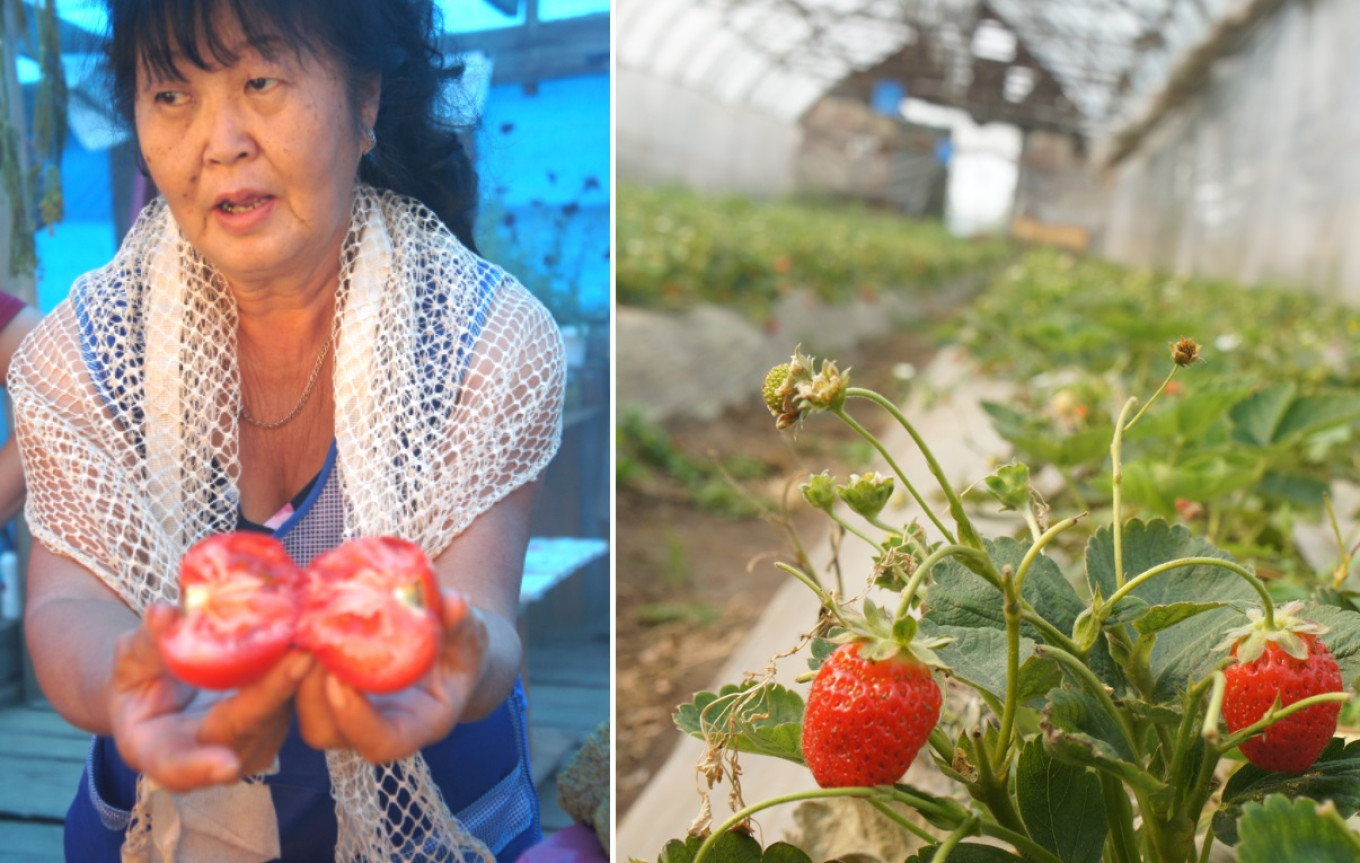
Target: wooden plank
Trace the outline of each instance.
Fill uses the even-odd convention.
[[[545,686],[532,687],[528,688],[530,725],[534,726],[581,729],[589,731],[609,717],[610,705],[607,693],[571,687]]]
[[[52,710],[23,707],[11,707],[0,710],[0,734],[22,732],[75,739],[88,739],[89,734],[67,723],[62,717]]]
[[[59,824],[46,824],[34,822],[0,821],[0,863],[50,863],[62,860],[64,856],[63,839],[63,826]]]
[[[552,778],[562,765],[568,755],[575,751],[586,736],[580,731],[540,727],[531,727],[530,734],[530,754],[534,785],[539,787]]]
[[[83,763],[18,756],[0,756],[0,775],[5,778],[0,784],[0,815],[30,819],[41,818],[61,821],[77,791]]]
[[[607,690],[611,687],[609,649],[607,642],[594,643],[589,641],[578,643],[572,641],[538,645],[531,641],[527,653],[527,664],[531,685],[542,684],[570,685]]]
[[[0,733],[0,757],[12,755],[84,763],[88,755],[90,747],[90,737],[87,735],[81,738],[58,737],[34,734],[26,732]]]

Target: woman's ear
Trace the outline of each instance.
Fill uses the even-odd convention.
[[[373,129],[379,112],[382,80],[380,75],[375,75],[360,86],[359,95],[359,114],[364,129]]]

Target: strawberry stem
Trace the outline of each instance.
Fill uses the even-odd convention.
[[[832,410],[833,414],[837,416],[875,448],[886,461],[912,497],[934,524],[948,542],[953,543],[957,541],[926,502],[907,477],[890,452],[875,436],[851,417],[843,406]],[[855,393],[872,393],[872,391],[849,388],[847,395]]]
[[[1225,738],[1215,747],[1220,755],[1224,754],[1269,727],[1293,714],[1318,704],[1333,702],[1346,702],[1351,698],[1348,692],[1327,692],[1309,696],[1282,707],[1272,706],[1257,722],[1245,727]]]
[[[1265,624],[1270,631],[1276,630],[1275,611],[1272,599],[1264,583],[1247,568],[1233,561],[1220,558],[1203,556],[1182,558],[1162,563],[1141,573],[1126,584],[1122,584],[1116,592],[1103,604],[1104,608],[1111,609],[1135,588],[1153,577],[1178,568],[1198,565],[1217,566],[1243,577],[1262,599]],[[1116,565],[1119,572],[1118,533],[1116,529]]]
[[[1160,386],[1141,408],[1138,413],[1123,426],[1124,431],[1131,429],[1141,418],[1147,410],[1167,388],[1178,372],[1181,366],[1174,363],[1169,373]]]
[[[984,553],[970,546],[950,544],[938,548],[924,559],[913,574],[902,592],[898,610],[895,619],[900,620],[909,613],[914,596],[923,580],[938,563],[946,558],[954,556],[973,559],[981,565],[979,575],[988,580],[998,591],[1002,589],[1000,582],[996,580],[990,558]]]
[[[893,402],[872,390],[850,386],[846,391],[846,398],[859,397],[871,400],[883,407],[908,433],[926,461],[928,467],[949,502],[949,509],[959,528],[961,535],[967,539],[977,535],[963,507],[961,499],[945,475],[935,456],[919,433]]]
[[[1114,550],[1114,560],[1116,583],[1117,588],[1123,588],[1124,576],[1122,554],[1122,464],[1121,457],[1123,433],[1126,427],[1126,417],[1139,400],[1132,396],[1124,405],[1117,420],[1110,450],[1112,461],[1112,530]]]
[[[1063,520],[1052,526],[1046,531],[1039,535],[1023,558],[1016,572],[1016,593],[1021,595],[1025,578],[1029,570],[1044,548],[1048,544],[1061,533],[1075,524],[1089,513],[1083,512],[1075,516]]]
[[[810,575],[795,567],[783,562],[777,562],[775,566],[793,576],[812,590],[826,607],[832,608],[831,597],[820,584],[814,576]]]
[[[979,818],[974,814],[953,801],[945,799],[935,800],[913,793],[911,789],[900,786],[886,786],[868,787],[856,786],[840,788],[816,789],[778,796],[746,807],[732,815],[715,829],[703,842],[696,853],[693,863],[704,863],[718,837],[746,821],[755,813],[786,803],[817,799],[826,799],[843,797],[858,798],[885,803],[891,801],[904,803],[939,821],[957,825],[973,819],[976,831],[1008,843],[1039,863],[1062,863],[1061,859],[1026,835]]]
[[[1105,712],[1114,720],[1122,735],[1128,750],[1136,756],[1140,755],[1141,749],[1138,745],[1125,713],[1115,706],[1107,689],[1087,665],[1073,654],[1051,645],[1035,645],[1034,655],[1050,656],[1057,660],[1089,694],[1099,701]]]
[[[946,863],[948,856],[966,836],[970,836],[977,832],[979,825],[979,820],[975,815],[971,815],[942,842],[938,846],[934,854],[931,858],[932,863]]]
[[[827,514],[846,531],[856,536],[881,552],[882,550],[880,544],[867,534],[849,524],[846,520],[833,511]]]
[[[885,817],[907,830],[927,844],[933,844],[937,843],[937,837],[903,816],[886,803],[882,801],[870,798],[867,802]]]
[[[1021,607],[1018,576],[1007,566],[1003,571],[1003,611],[1006,629],[1006,670],[1007,674],[1004,706],[994,759],[997,763],[1001,763],[1009,749],[1014,728],[1016,712],[1019,708],[1019,659],[1021,632]]]

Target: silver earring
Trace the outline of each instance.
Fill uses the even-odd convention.
[[[371,127],[365,130],[364,139],[362,146],[362,155],[367,155],[375,149],[377,144],[377,138],[375,130]]]

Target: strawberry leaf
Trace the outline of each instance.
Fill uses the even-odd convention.
[[[1336,659],[1340,668],[1343,683],[1353,689],[1360,672],[1360,613],[1332,606],[1307,604],[1297,616],[1325,625],[1329,629],[1321,638]]]
[[[926,617],[937,624],[961,627],[1005,629],[1002,595],[985,580],[951,558],[934,569],[934,582],[926,597]],[[1070,632],[1072,624],[1085,607],[1054,561],[1041,554],[1030,568],[1023,587],[1023,595],[1043,618],[1064,632]],[[999,571],[1006,566],[1017,569],[1031,545],[1008,538],[986,541],[987,551]],[[1025,623],[1024,632],[1027,637],[1041,640],[1038,630]]]
[[[1360,837],[1350,830],[1337,812],[1327,803],[1320,807],[1312,800],[1304,798],[1292,800],[1281,795],[1271,795],[1262,803],[1253,802],[1246,805],[1240,824],[1241,841],[1237,849],[1237,859],[1242,863],[1278,863],[1282,861],[1308,861],[1312,863],[1351,863],[1360,858]]]
[[[739,685],[726,685],[716,693],[705,691],[696,693],[693,701],[679,706],[673,720],[681,731],[702,739],[725,737],[725,745],[736,750],[777,757],[803,765],[800,731],[805,704],[798,694],[775,683],[759,684],[749,682]]]
[[[705,859],[714,863],[762,863],[762,854],[760,844],[749,834],[736,831],[729,831],[718,836]],[[692,863],[705,838],[692,836],[683,840],[675,839],[667,842],[658,858],[658,863]]]
[[[1221,806],[1213,816],[1213,829],[1216,837],[1229,845],[1237,843],[1240,817],[1248,804],[1262,802],[1269,794],[1331,801],[1343,818],[1360,811],[1360,740],[1347,744],[1340,738],[1334,738],[1309,770],[1297,775],[1269,771],[1248,763],[1235,772],[1224,787]]]
[[[936,624],[930,621],[922,621],[921,632],[928,637],[949,636],[953,641],[935,649],[938,659],[959,679],[998,698],[1005,698],[1007,649],[1005,631],[989,628],[970,628]],[[1026,664],[1033,653],[1035,642],[1029,638],[1022,637],[1020,641],[1020,662]],[[1025,680],[1025,665],[1021,667],[1022,688]]]
[[[1245,608],[1245,603],[1232,604],[1224,602],[1178,602],[1170,604],[1151,607],[1146,614],[1134,623],[1135,630],[1141,635],[1154,634],[1199,614],[1232,605],[1240,611]]]
[[[1056,761],[1047,754],[1041,741],[1036,738],[1029,741],[1021,752],[1016,773],[1015,796],[1023,819],[1031,837],[1066,863],[1098,863],[1102,855],[1108,827],[1100,780],[1087,768]]]
[[[1172,789],[1140,768],[1114,717],[1089,692],[1060,686],[1050,691],[1041,722],[1045,748],[1052,757],[1068,764],[1093,767],[1115,776],[1157,799],[1170,795]]]
[[[1210,674],[1223,655],[1212,651],[1224,631],[1246,620],[1235,608],[1225,607],[1201,612],[1161,629],[1149,660],[1157,703],[1177,702],[1179,689]],[[1257,594],[1242,578],[1218,566],[1197,565],[1167,571],[1137,586],[1130,594],[1150,604],[1149,617],[1158,607],[1197,602],[1208,595],[1223,603],[1254,600]],[[1180,526],[1172,526],[1159,519],[1149,522],[1134,520],[1124,525],[1122,539],[1124,574],[1127,581],[1157,565],[1188,557],[1206,557],[1230,560],[1231,556]],[[1088,579],[1092,590],[1110,597],[1116,590],[1112,530],[1104,527],[1090,540],[1086,555]]]
[[[1002,595],[983,578],[952,559],[941,563],[934,571],[934,581],[926,597],[922,632],[930,635],[946,633],[961,637],[959,630],[968,629],[1005,633],[1005,620]],[[1023,596],[1039,615],[1063,633],[1071,633],[1076,619],[1086,608],[1055,562],[1039,554],[1028,572],[1023,588]],[[986,548],[999,571],[1007,565],[1016,571],[1031,545],[1008,538],[987,541]],[[1096,675],[1111,686],[1122,687],[1122,682],[1102,638],[1089,652],[1088,661]],[[1025,622],[1022,626],[1023,638],[1034,643],[1044,642],[1040,630]],[[990,675],[976,682],[995,693],[996,676]],[[948,665],[954,665],[954,652],[941,652],[941,659]],[[1004,657],[1004,641],[996,656],[1001,663]],[[1029,648],[1023,644],[1022,663],[1028,655]],[[978,657],[968,657],[962,664],[979,661]],[[1004,693],[1004,674],[1000,684]]]
[[[766,848],[760,859],[760,863],[812,863],[811,859],[808,854],[796,846],[785,842],[776,842]]]
[[[965,842],[956,846],[948,856],[949,863],[1022,863],[1024,859],[997,847]],[[905,863],[930,863],[934,858],[939,847],[938,845],[931,845],[924,848],[908,859]]]
[[[827,658],[838,649],[840,645],[826,638],[814,638],[810,646],[810,656],[807,661],[811,671],[818,671]]]

